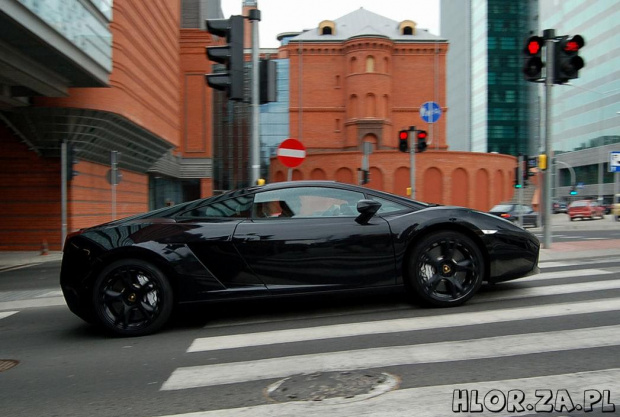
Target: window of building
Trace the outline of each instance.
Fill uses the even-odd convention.
[[[366,60],[366,72],[370,73],[375,72],[375,60],[373,56],[368,56]]]
[[[319,25],[319,33],[322,35],[331,35],[335,34],[335,24],[334,22],[329,20],[324,20],[326,21],[322,21]]]
[[[416,29],[416,23],[410,20],[405,20],[399,24],[399,31],[401,35],[415,35]]]

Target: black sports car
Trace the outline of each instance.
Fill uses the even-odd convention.
[[[483,282],[499,282],[538,273],[539,240],[532,234],[501,218],[467,208],[432,205],[357,186],[325,181],[295,181],[247,188],[146,213],[78,231],[69,235],[65,243],[60,281],[68,307],[86,321],[98,323],[117,334],[135,336],[155,332],[165,324],[175,304],[263,296],[272,296],[394,286],[404,286],[416,301],[440,307],[457,306],[471,298]]]

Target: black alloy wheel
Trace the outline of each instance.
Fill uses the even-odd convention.
[[[140,336],[153,333],[160,329],[168,320],[171,314],[173,299],[172,289],[165,275],[155,266],[147,262],[136,259],[124,259],[112,263],[102,271],[95,282],[93,296],[93,303],[96,316],[101,324],[107,329],[119,335],[128,336]]]
[[[480,287],[484,279],[485,270],[481,251],[471,239],[461,233],[444,231],[424,237],[414,248],[409,259],[409,267],[407,276],[409,289],[413,291],[413,296],[426,304],[441,307],[448,307],[461,305],[471,298]]]

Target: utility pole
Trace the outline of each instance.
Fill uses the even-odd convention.
[[[551,121],[552,109],[552,87],[554,83],[554,75],[555,33],[555,29],[548,29],[543,31],[543,37],[545,41],[546,51],[546,65],[545,88],[545,152],[548,161],[553,161],[552,132],[552,125]],[[552,240],[551,227],[551,205],[552,198],[551,194],[552,186],[551,170],[546,170],[544,174],[543,201],[543,247],[547,249],[551,247]]]
[[[256,185],[260,176],[260,128],[259,124],[260,116],[259,108],[260,92],[259,85],[260,81],[259,62],[259,22],[261,18],[260,10],[256,9],[249,10],[249,17],[252,27],[252,95],[251,103],[252,111],[252,117],[251,154],[251,158],[250,163],[251,167],[250,180],[250,185]]]
[[[415,154],[416,150],[415,133],[415,126],[410,126],[409,129],[410,134],[409,137],[409,142],[410,164],[410,175],[411,199],[415,200],[416,196],[415,183]]]

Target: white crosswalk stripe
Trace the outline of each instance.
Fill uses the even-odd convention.
[[[620,368],[607,370],[495,381],[413,388],[397,390],[362,401],[351,399],[332,398],[318,402],[312,401],[304,402],[300,401],[276,404],[269,404],[229,409],[170,415],[161,417],[267,417],[320,416],[341,417],[364,416],[399,417],[407,416],[424,417],[468,416],[493,417],[504,414],[489,412],[458,413],[453,410],[453,399],[455,392],[464,390],[482,393],[494,391],[507,393],[517,388],[529,402],[524,402],[524,408],[528,405],[539,407],[537,393],[542,387],[561,387],[580,401],[575,403],[583,410],[586,406],[582,393],[589,391],[603,392],[607,390],[611,391],[620,389]],[[613,411],[605,415],[616,415]],[[460,407],[466,407],[461,403],[457,403]],[[606,411],[612,411],[609,406]]]
[[[620,310],[620,298],[591,301],[499,310],[494,310],[492,315],[486,311],[465,313],[445,314],[430,317],[387,320],[380,321],[286,330],[225,336],[200,338],[195,340],[189,348],[187,352],[194,352],[227,349],[283,343],[301,342],[303,341],[377,334],[381,334],[401,332],[474,325],[512,321],[517,317],[521,320],[571,315]]]
[[[452,342],[445,342],[408,346],[397,346],[319,354],[301,355],[245,362],[229,363],[181,368],[177,369],[163,385],[161,390],[174,390],[281,377],[303,373],[353,370],[401,365],[467,360],[530,354],[597,347],[614,346],[620,344],[620,326],[611,326],[576,330],[514,335]]]

